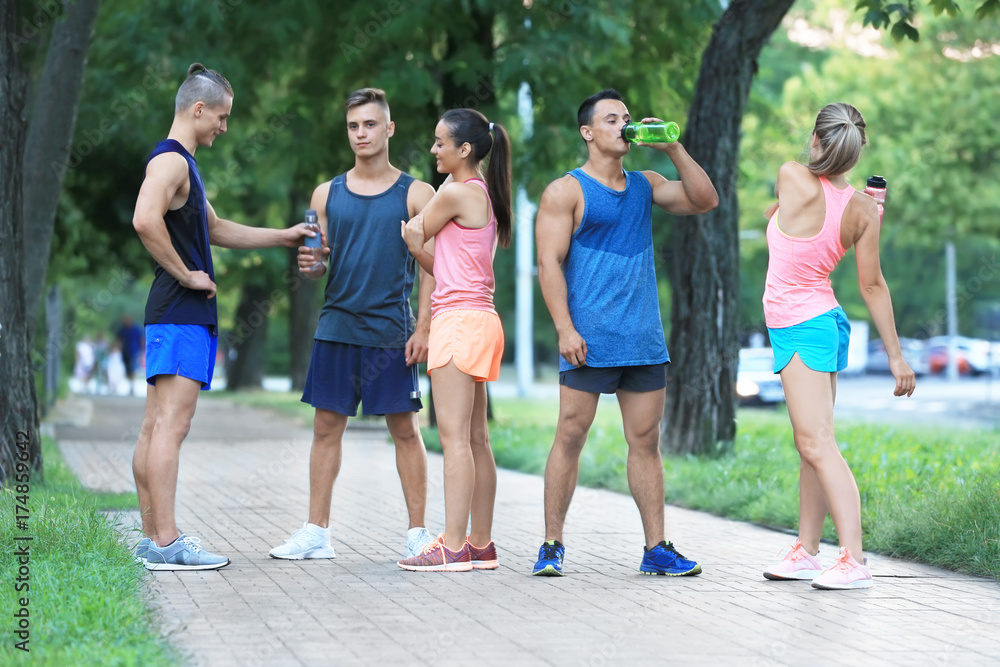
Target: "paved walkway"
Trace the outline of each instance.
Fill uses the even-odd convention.
[[[817,591],[800,582],[766,582],[759,573],[791,539],[786,534],[668,506],[668,535],[705,569],[702,577],[645,577],[637,572],[643,532],[631,498],[607,491],[578,489],[566,530],[568,576],[557,580],[529,575],[542,536],[542,478],[500,470],[495,530],[502,568],[495,571],[452,574],[402,572],[394,563],[403,545],[406,519],[391,446],[382,430],[349,429],[345,444],[342,471],[334,493],[333,540],[338,556],[330,561],[278,561],[266,555],[303,521],[307,505],[307,466],[311,432],[266,411],[236,406],[211,396],[203,397],[182,457],[178,499],[179,524],[234,562],[219,572],[149,573],[150,597],[165,631],[195,665],[490,665],[749,664],[980,665],[1000,662],[1000,584],[875,555],[870,559],[878,582],[872,590],[841,593]],[[88,422],[57,427],[64,456],[89,487],[113,490],[132,490],[130,461],[142,399],[99,397],[75,412]],[[432,530],[444,526],[440,456],[430,454],[429,523]],[[834,547],[823,546],[829,560]]]

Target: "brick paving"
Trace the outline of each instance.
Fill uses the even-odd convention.
[[[792,539],[785,533],[667,506],[668,535],[684,554],[702,563],[704,575],[684,578],[649,577],[638,574],[642,532],[637,510],[628,495],[578,488],[565,532],[567,577],[556,579],[529,576],[543,534],[541,477],[500,470],[495,527],[501,569],[450,574],[402,572],[394,564],[405,541],[406,517],[391,445],[384,430],[352,427],[346,434],[342,470],[334,492],[332,534],[337,557],[327,561],[279,561],[266,555],[304,521],[308,496],[307,470],[311,431],[268,411],[233,405],[218,397],[203,397],[181,459],[177,512],[181,530],[200,536],[210,550],[230,556],[233,564],[217,572],[149,573],[149,600],[165,632],[193,665],[480,665],[769,664],[962,665],[1000,664],[1000,583],[870,554],[877,585],[868,591],[823,592],[799,582],[766,582],[759,573]],[[65,458],[88,487],[112,490],[131,490],[131,455],[143,399],[98,397],[90,400],[88,419],[56,427]],[[429,453],[429,529],[443,528],[441,457]],[[118,517],[126,534],[135,516]],[[828,563],[835,547],[823,545]]]

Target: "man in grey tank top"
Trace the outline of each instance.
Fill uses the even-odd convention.
[[[355,157],[354,168],[315,188],[311,201],[326,243],[322,249],[300,248],[298,259],[301,274],[315,280],[327,275],[325,302],[320,313],[309,370],[302,400],[316,408],[309,474],[310,487],[308,520],[287,542],[269,551],[272,557],[286,559],[334,558],[329,528],[332,492],[341,464],[342,439],[349,417],[356,415],[359,401],[365,414],[383,415],[396,447],[396,460],[410,522],[403,558],[415,556],[432,539],[424,524],[426,497],[426,454],[416,415],[421,406],[415,365],[426,362],[433,278],[420,268],[418,314],[415,322],[408,303],[418,268],[399,233],[400,223],[417,215],[434,194],[433,188],[390,165],[387,141],[395,131],[383,90],[367,88],[352,92],[346,103],[347,134]]]
[[[702,567],[682,556],[664,537],[664,478],[659,446],[659,427],[664,407],[667,354],[658,305],[652,236],[651,205],[680,216],[707,212],[718,206],[717,192],[702,168],[690,157],[680,143],[643,144],[668,154],[681,180],[670,181],[654,171],[624,172],[622,159],[631,149],[620,133],[631,116],[617,91],[605,90],[586,99],[578,111],[578,124],[590,156],[584,165],[550,184],[543,193],[536,221],[539,282],[558,334],[560,358],[560,410],[556,436],[545,470],[545,538],[532,574],[561,577],[565,549],[561,541],[564,523],[577,480],[579,459],[602,392],[617,394],[628,448],[628,483],[643,523],[645,542],[640,572],[671,576],[698,575]],[[642,122],[660,122],[654,118],[645,118]]]

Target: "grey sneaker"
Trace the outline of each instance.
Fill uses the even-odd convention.
[[[211,553],[201,547],[199,538],[182,534],[178,539],[166,546],[161,547],[151,542],[148,546],[145,565],[147,570],[156,571],[208,570],[219,569],[229,564],[230,560],[226,557]]]
[[[134,548],[134,560],[138,563],[145,565],[147,558],[148,550],[152,542],[149,538],[144,536],[136,545]]]
[[[424,547],[428,544],[433,541],[433,537],[425,527],[416,527],[408,530],[407,537],[407,544],[404,559],[412,558],[422,553]]]
[[[272,558],[285,559],[327,559],[335,557],[335,550],[330,544],[329,528],[323,528],[315,524],[305,523],[302,528],[293,533],[287,542],[270,550],[269,554]]]

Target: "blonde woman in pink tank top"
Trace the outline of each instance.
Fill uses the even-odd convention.
[[[860,291],[889,356],[890,369],[896,381],[894,396],[911,396],[915,386],[914,373],[903,360],[894,321],[890,295],[880,267],[879,250],[880,221],[875,200],[850,186],[845,175],[856,164],[866,140],[864,119],[854,106],[836,102],[819,111],[810,145],[810,165],[788,162],[779,169],[776,190],[778,201],[767,211],[769,262],[763,302],[765,318],[775,356],[775,372],[780,372],[796,446],[800,456],[800,534],[783,560],[763,573],[768,580],[806,580],[819,589],[869,588],[873,579],[863,556],[860,495],[853,475],[834,438],[834,408],[837,372],[845,367],[850,326],[832,291],[829,275],[850,246],[855,248]],[[841,544],[838,556],[824,569],[818,551],[826,513],[830,512]]]
[[[417,555],[397,562],[400,568],[415,571],[466,571],[474,569],[495,569],[499,565],[495,546],[491,537],[496,487],[496,469],[488,436],[486,381],[497,380],[504,345],[503,330],[493,304],[494,283],[493,260],[497,245],[508,247],[511,234],[510,144],[505,129],[473,109],[453,109],[443,115],[435,130],[435,140],[430,152],[437,158],[437,170],[450,176],[419,215],[403,225],[402,234],[412,255],[435,280],[428,357],[428,365],[444,461],[446,531]],[[484,180],[482,164],[489,157]]]

